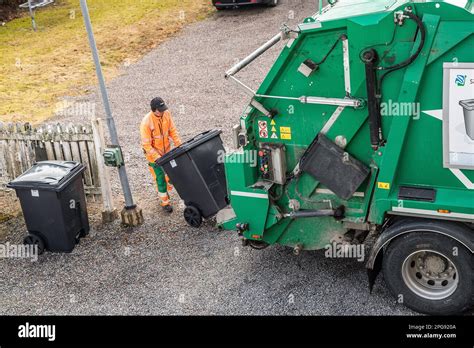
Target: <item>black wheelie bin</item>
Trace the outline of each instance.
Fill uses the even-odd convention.
[[[45,250],[56,252],[71,252],[80,239],[88,234],[89,226],[82,175],[85,168],[82,164],[70,161],[45,161],[36,163],[33,167],[8,184],[7,187],[15,189],[17,197],[19,198],[29,234],[24,239],[24,244],[37,245],[39,255]]]
[[[196,228],[201,225],[203,218],[209,218],[228,205],[227,187],[224,169],[224,160],[225,150],[220,135],[223,132],[215,129],[201,133],[163,156],[158,162],[170,179],[176,190],[186,206],[184,213],[184,218],[189,225]]]

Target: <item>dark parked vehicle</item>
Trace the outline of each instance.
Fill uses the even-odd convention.
[[[261,4],[263,4],[272,7],[278,5],[278,0],[213,0],[213,5],[217,8],[215,9],[221,10],[227,8],[232,8],[238,6]]]

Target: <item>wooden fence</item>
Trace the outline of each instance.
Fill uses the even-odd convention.
[[[102,153],[105,146],[102,123],[99,118],[87,124],[48,124],[34,127],[27,123],[0,123],[0,191],[7,191],[6,184],[28,169],[36,162],[46,160],[59,160],[80,162],[85,166],[84,177],[85,190],[89,200],[95,201],[101,198],[104,204],[104,211],[114,211],[108,171],[103,162]]]

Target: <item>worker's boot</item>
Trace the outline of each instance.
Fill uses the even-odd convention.
[[[160,199],[160,204],[163,210],[167,213],[172,213],[173,209],[171,205],[170,199],[168,193],[159,193]]]
[[[167,213],[172,213],[173,211],[173,207],[169,204],[167,205],[162,206],[162,209]]]

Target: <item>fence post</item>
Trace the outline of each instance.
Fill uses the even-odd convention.
[[[93,136],[94,140],[94,145],[96,156],[98,173],[99,177],[103,203],[102,220],[103,223],[108,223],[113,221],[119,217],[117,211],[114,207],[113,198],[110,182],[110,174],[108,169],[105,165],[104,160],[102,155],[105,148],[105,139],[101,119],[97,118],[93,118],[91,123],[92,123]]]

